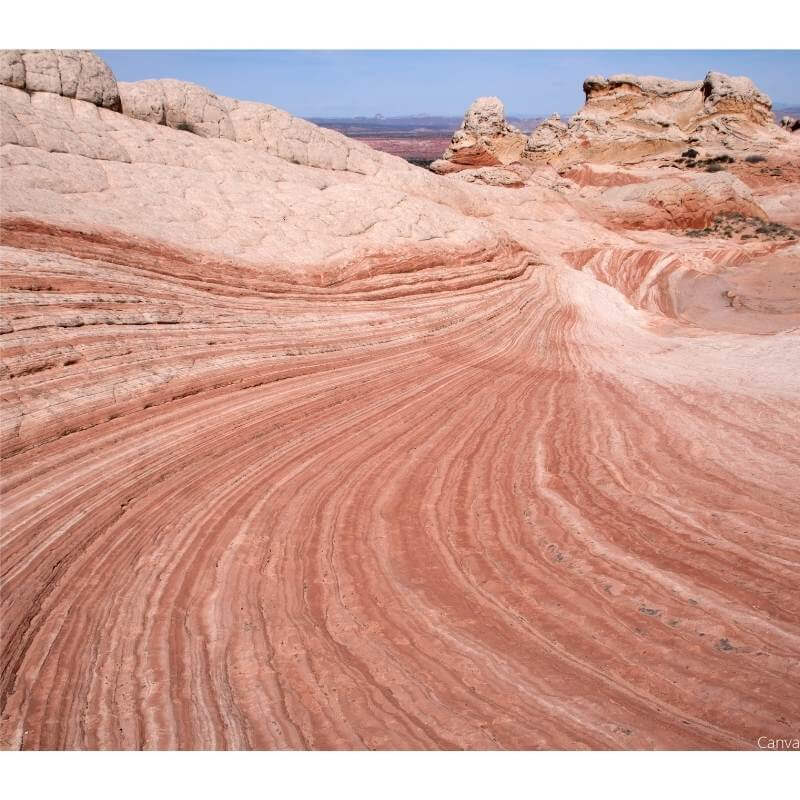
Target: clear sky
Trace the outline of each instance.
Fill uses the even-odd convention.
[[[778,105],[800,105],[800,50],[784,51],[655,51],[635,50],[613,51],[468,51],[464,50],[326,51],[193,51],[187,50],[161,51],[99,50],[120,81],[170,77],[202,84],[218,94],[270,103],[301,117],[400,115],[423,113],[460,116],[476,96],[497,94],[505,103],[507,114],[572,113],[583,104],[582,82],[587,75],[628,72],[691,80],[701,80],[709,69],[750,77]]]

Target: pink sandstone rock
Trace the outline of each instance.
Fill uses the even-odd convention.
[[[478,166],[440,177],[268,106],[218,97],[196,86],[121,87],[124,114],[52,91],[0,86],[1,448],[2,455],[0,745],[5,749],[752,749],[760,734],[791,737],[800,723],[797,564],[800,559],[800,312],[797,287],[798,244],[774,217],[791,218],[800,143],[780,136],[761,163],[736,162],[729,172],[697,174],[670,163],[539,165]],[[715,226],[689,237],[679,226],[724,206],[756,215],[732,239]]]
[[[726,172],[667,175],[651,180],[633,181],[603,189],[598,195],[590,195],[594,206],[610,225],[637,229],[703,228],[719,214],[738,213],[753,218],[766,219],[766,214],[745,184],[735,176]]]

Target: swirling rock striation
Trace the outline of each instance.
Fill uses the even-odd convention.
[[[614,175],[600,168],[507,170],[511,188],[480,172],[440,177],[257,104],[244,107],[253,135],[225,100],[200,112],[162,101],[135,100],[140,119],[65,95],[1,88],[2,431],[0,746],[10,749],[538,749],[753,748],[759,735],[794,736],[800,721],[799,675],[800,461],[800,319],[796,305],[797,242],[764,234],[736,242],[721,233],[689,238],[671,224],[631,225],[656,197],[624,194],[657,179],[646,165]],[[759,209],[780,191],[782,177],[770,173],[751,187]],[[671,187],[669,210],[691,204]],[[195,134],[169,126],[175,120],[204,126]]]

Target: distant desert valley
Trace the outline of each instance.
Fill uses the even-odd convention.
[[[454,117],[419,114],[420,115],[387,117],[380,115],[370,118],[365,117],[347,118],[312,118],[308,120],[322,127],[337,131],[349,137],[365,143],[378,150],[399,156],[419,166],[428,166],[440,157],[449,145],[454,131],[459,128],[463,119]],[[509,117],[508,121],[525,132],[529,132],[539,125],[546,117]]]
[[[585,78],[585,104],[573,115],[508,119],[502,97],[477,97],[461,120],[303,120],[275,106],[218,95],[201,86],[167,78],[124,82],[91,51],[0,50],[1,467],[0,579],[1,583],[0,748],[7,750],[548,750],[756,749],[760,738],[796,740],[800,730],[800,124],[791,109],[781,109],[749,78],[711,70],[692,81],[624,74]]]

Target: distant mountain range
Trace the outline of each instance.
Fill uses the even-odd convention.
[[[366,138],[390,136],[401,137],[450,134],[460,127],[463,116],[421,114],[386,116],[380,114],[370,117],[365,116],[345,117],[308,117],[309,121],[322,127],[336,130],[347,135],[359,138]],[[506,117],[510,123],[528,133],[549,115],[512,114]],[[772,107],[777,122],[785,115],[800,117],[800,104],[782,104]],[[560,114],[562,119],[568,119],[576,112],[564,112]]]
[[[796,105],[791,105],[773,106],[773,112],[776,119],[778,121],[784,116],[800,117],[800,105],[794,104]]]
[[[312,123],[350,135],[371,136],[395,134],[395,135],[451,133],[461,125],[464,116],[416,114],[415,115],[393,116],[378,115],[371,117],[360,116],[348,118],[308,118]],[[509,122],[525,131],[529,131],[536,127],[547,115],[512,114],[507,117]],[[572,112],[562,115],[562,119],[571,116]]]

